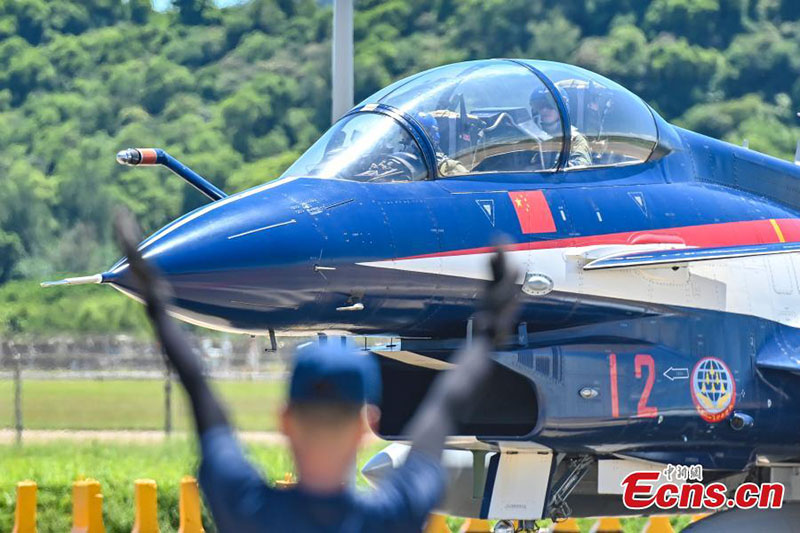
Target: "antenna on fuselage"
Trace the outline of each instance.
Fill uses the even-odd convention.
[[[749,141],[746,137],[743,141],[742,145],[745,149],[749,149]]]

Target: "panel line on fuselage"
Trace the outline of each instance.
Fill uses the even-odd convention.
[[[644,232],[625,233],[519,243],[510,246],[509,259],[527,272],[529,265],[535,265],[535,272],[547,275],[554,281],[554,290],[564,294],[613,300],[621,299],[673,307],[703,309],[758,317],[792,327],[800,327],[800,287],[796,287],[790,271],[771,269],[774,262],[785,256],[769,255],[699,262],[676,269],[661,267],[587,271],[583,270],[587,255],[601,246],[630,243],[628,238]],[[358,263],[363,266],[481,280],[489,279],[488,260],[494,248],[483,247],[393,259]],[[778,242],[781,236],[792,242],[800,242],[800,219],[781,219],[782,236],[775,232],[770,219],[752,221],[733,222],[646,232],[650,234],[669,231],[673,235],[683,236],[687,246],[740,245],[757,235],[763,240]],[[753,276],[753,272],[769,269],[782,273],[792,290],[777,291],[769,276]]]

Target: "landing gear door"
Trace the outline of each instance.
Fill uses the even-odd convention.
[[[503,449],[501,444],[501,452],[496,454],[491,458],[487,475],[481,517],[489,519],[536,520],[544,517],[550,478],[553,468],[554,455],[550,452],[521,452]]]

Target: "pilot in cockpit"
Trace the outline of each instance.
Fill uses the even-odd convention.
[[[468,169],[459,161],[451,158],[445,154],[441,147],[441,141],[439,127],[436,119],[431,113],[420,112],[415,115],[415,117],[428,133],[434,148],[437,167],[441,175],[455,175],[468,173]]]
[[[551,94],[547,88],[543,87],[531,93],[530,99],[531,119],[518,125],[523,129],[530,130],[531,135],[537,138],[546,137],[553,138],[562,136],[561,117]],[[576,127],[572,125],[571,134],[570,152],[567,167],[577,167],[590,166],[592,161],[590,147],[586,138]],[[542,165],[542,168],[552,168],[552,162],[538,160],[549,157],[555,158],[558,154],[554,150],[549,152],[543,151],[534,155],[531,162],[536,166]],[[562,99],[568,107],[568,96],[563,89],[557,88]]]

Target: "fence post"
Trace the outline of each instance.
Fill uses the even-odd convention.
[[[172,374],[170,362],[165,361],[165,379],[164,383],[165,405],[164,433],[168,436],[170,436],[172,431]]]
[[[37,484],[33,481],[22,481],[17,484],[15,516],[15,520],[12,533],[36,533],[36,526]]]
[[[72,533],[105,533],[102,517],[102,504],[103,498],[100,492],[100,484],[97,480],[91,479],[87,479],[77,481],[73,483],[73,520]]]
[[[155,480],[143,479],[135,480],[135,519],[132,533],[159,533],[159,529],[157,517],[157,486]]]
[[[204,533],[201,517],[201,509],[199,493],[196,479],[190,476],[185,476],[181,479],[179,502],[179,528],[178,533]]]
[[[21,365],[21,355],[17,349],[16,350],[12,344],[14,363],[14,411],[15,421],[16,443],[18,446],[22,444],[23,423],[22,402],[22,388]]]

